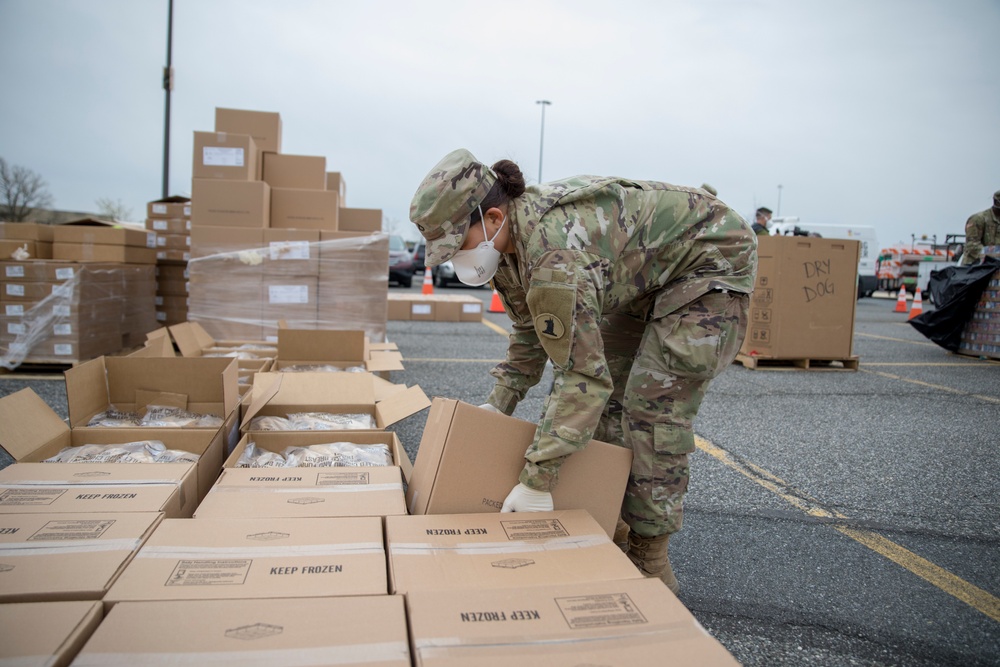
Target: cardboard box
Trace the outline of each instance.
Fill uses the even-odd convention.
[[[194,229],[200,226],[225,227],[241,227],[263,229],[269,226],[271,203],[271,189],[267,183],[260,181],[237,181],[194,178],[192,182],[192,209],[191,224]]]
[[[188,235],[191,228],[191,217],[184,218],[148,218],[145,222],[146,229],[166,234],[171,234]],[[189,204],[186,208],[190,208]]]
[[[319,238],[320,234],[319,230],[266,229],[264,233],[263,243],[267,251],[267,272],[274,276],[318,276],[319,268]]]
[[[244,414],[241,431],[257,434],[250,429],[252,419],[257,416],[286,416],[291,413],[304,412],[327,412],[335,414],[368,414],[373,416],[377,430],[381,430],[429,406],[430,402],[418,385],[404,389],[366,373],[287,373],[269,372],[255,375],[250,404]],[[346,431],[327,431],[327,435]]]
[[[264,260],[264,230],[256,228],[242,228],[206,226],[196,226],[191,233],[192,255],[195,259],[217,255],[231,255],[226,257],[221,257],[220,261],[230,264],[244,270],[252,269],[256,273],[260,272],[260,265]],[[245,251],[250,251],[249,255],[241,255]],[[235,276],[241,280],[243,276]],[[190,282],[198,282],[195,278]]]
[[[327,172],[326,177],[326,189],[337,192],[339,193],[341,206],[345,205],[346,191],[346,183],[343,176],[340,172]]]
[[[258,177],[258,147],[250,135],[221,132],[194,132],[194,141],[192,179],[214,179],[252,181]],[[192,191],[192,218],[194,218],[198,198]]]
[[[191,202],[190,198],[182,196],[172,196],[148,202],[147,207],[147,217],[151,219],[189,219],[191,216]]]
[[[718,641],[711,637],[677,598],[657,578],[521,588],[450,591],[416,591],[405,596],[416,667],[438,667],[464,665],[497,667],[515,664],[572,667],[583,665],[697,665],[701,667],[738,667],[738,663]]]
[[[189,357],[198,357],[218,351],[229,350],[237,347],[254,353],[259,356],[273,358],[277,353],[277,348],[261,339],[251,340],[218,340],[213,337],[197,322],[187,322],[169,327],[169,332],[182,356]]]
[[[385,517],[386,548],[389,556],[390,581],[393,593],[405,593],[451,589],[488,589],[643,578],[642,574],[611,540],[600,525],[583,509],[550,512],[405,516]]]
[[[4,641],[0,643],[0,664],[17,665],[44,665],[54,667],[68,666],[100,623],[103,616],[103,605],[96,601],[73,601],[69,602],[40,602],[5,604],[0,606],[0,625],[3,629]]]
[[[294,155],[283,154],[274,152],[264,152],[263,157],[263,179],[273,188],[294,188],[320,190],[326,190],[326,158],[322,156]]]
[[[398,466],[251,468],[226,467],[214,486],[196,510],[194,518],[315,517],[344,517],[406,515],[403,487],[402,467]],[[288,446],[305,446],[335,441],[359,444],[394,444],[376,441],[398,440],[394,434],[365,432],[339,434],[333,439],[326,433],[257,433],[253,439],[259,449],[282,453]],[[245,437],[227,462],[227,466],[235,466],[249,439]]]
[[[376,665],[384,667],[411,667],[403,597],[385,595],[302,599],[173,601],[169,602],[123,602],[113,608],[79,656],[82,664],[144,665],[146,655],[161,664],[189,665]]]
[[[274,275],[269,270],[271,265],[266,265],[262,281],[261,321],[265,340],[276,340],[280,322],[284,321],[295,328],[313,325],[317,318],[318,294],[318,276]]]
[[[131,246],[141,248],[156,248],[156,234],[140,228],[121,223],[92,218],[84,218],[53,227],[53,241],[56,245],[65,243]]]
[[[450,399],[434,398],[431,406],[407,490],[407,503],[410,514],[450,514],[474,512],[498,512],[506,496],[516,484],[524,463],[524,456],[534,437],[537,425]],[[587,509],[609,535],[613,535],[631,467],[632,452],[627,448],[592,440],[586,448],[568,457],[560,470],[559,480],[552,492],[555,509]]]
[[[191,239],[190,234],[178,234],[158,233],[156,236],[156,246],[158,249],[179,250],[189,250],[191,245]]]
[[[291,366],[325,364],[345,369],[360,366],[373,373],[384,373],[403,370],[402,357],[397,350],[386,350],[373,353],[370,342],[364,331],[356,330],[315,330],[280,328],[277,334],[277,347],[278,351],[273,370],[281,371]]]
[[[340,216],[339,231],[346,231],[363,232],[367,233],[378,232],[382,230],[382,209],[349,208],[342,206],[340,210]]]
[[[100,600],[139,548],[163,518],[162,513],[134,513],[78,514],[0,514],[0,550],[5,570],[0,582],[0,603],[66,600]]]
[[[81,262],[107,262],[145,264],[155,264],[157,260],[157,248],[145,248],[134,246],[81,243],[52,243],[52,259]]]
[[[271,228],[288,229],[309,229],[333,231],[338,230],[339,209],[339,193],[320,189],[271,188],[271,203],[270,224]]]
[[[258,150],[279,153],[281,152],[282,121],[279,113],[225,108],[217,108],[215,110],[215,131],[220,132],[249,135],[253,137]]]
[[[0,469],[0,514],[79,513],[98,514],[106,513],[163,512],[166,517],[190,517],[197,505],[196,464],[188,463],[133,464],[45,463],[19,463]]]
[[[758,238],[758,272],[754,291],[751,297],[750,318],[747,334],[741,349],[741,354],[765,358],[792,359],[849,359],[853,354],[853,334],[857,289],[857,273],[860,241],[792,236],[767,236]]]
[[[474,296],[462,295],[431,294],[427,295],[392,292],[388,294],[388,320],[411,321],[481,322],[484,310],[483,301]]]
[[[192,257],[190,251],[171,249],[158,249],[156,252],[156,260],[158,264],[162,262],[181,262],[186,263],[191,260]]]
[[[0,222],[0,240],[15,240],[36,241],[46,243],[51,243],[53,239],[52,231],[54,226],[46,224],[31,222]]]
[[[283,518],[164,520],[104,597],[109,606],[123,601],[294,598],[309,598],[356,595],[384,595],[387,591],[386,566],[381,520],[373,517],[356,518]]]
[[[38,241],[20,240],[6,240],[0,239],[0,257],[7,258],[11,258],[17,256],[27,259],[52,259],[52,244]]]

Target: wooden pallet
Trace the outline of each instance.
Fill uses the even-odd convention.
[[[776,359],[738,354],[735,361],[750,370],[798,370],[821,371],[857,371],[859,366],[859,356],[853,356],[847,359],[813,358]]]
[[[8,369],[0,366],[0,376],[37,375],[52,375],[59,374],[84,362],[79,360],[69,361],[64,360],[58,361],[36,361],[26,360],[13,369]]]

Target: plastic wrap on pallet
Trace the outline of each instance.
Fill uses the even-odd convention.
[[[0,317],[0,366],[11,370],[24,363],[71,363],[113,353],[143,343],[146,333],[156,327],[154,299],[155,291],[155,268],[149,265],[65,263],[48,260],[36,260],[32,262],[3,262],[2,295]]]
[[[193,257],[189,264],[188,319],[199,323],[214,338],[221,340],[276,340],[279,323],[298,329],[364,330],[373,341],[385,341],[388,289],[388,235],[379,233],[316,241],[285,241],[241,246],[220,236],[220,241],[199,244],[192,248]]]

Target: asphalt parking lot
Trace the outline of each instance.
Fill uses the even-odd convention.
[[[681,598],[706,628],[745,665],[1000,665],[1000,468],[994,464],[1000,437],[1000,362],[953,355],[926,340],[910,326],[889,297],[858,301],[854,344],[861,363],[858,371],[749,370],[734,364],[712,384],[694,427],[698,436],[683,530],[671,540],[671,559],[681,584]],[[388,335],[403,353],[406,370],[393,376],[393,382],[421,385],[426,394],[482,403],[493,383],[487,371],[505,355],[507,316],[488,313],[483,323],[389,322]],[[60,375],[0,375],[0,396],[29,385],[65,418],[65,394]],[[393,426],[412,457],[416,456],[426,411]],[[540,413],[548,374],[514,415],[533,422]],[[437,292],[475,294],[490,304],[489,290],[438,288]]]

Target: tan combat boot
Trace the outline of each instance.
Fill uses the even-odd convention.
[[[633,532],[629,534],[627,555],[644,576],[660,578],[675,595],[679,593],[679,584],[672,570],[668,556],[668,548],[669,534],[649,538],[638,535]]]
[[[629,542],[630,526],[619,516],[613,539],[613,541],[622,551],[627,553]]]

